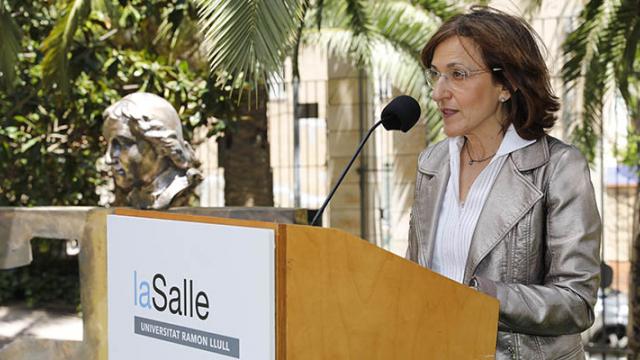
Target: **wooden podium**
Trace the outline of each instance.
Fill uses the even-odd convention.
[[[267,229],[272,229],[275,234],[275,352],[276,360],[349,359],[494,359],[497,330],[498,306],[497,300],[441,276],[358,238],[339,230],[298,225],[281,224],[124,209],[116,209],[115,215]]]

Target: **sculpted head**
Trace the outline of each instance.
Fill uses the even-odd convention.
[[[129,205],[142,208],[167,208],[171,201],[163,198],[162,204],[158,204],[157,197],[182,175],[186,177],[188,187],[192,187],[194,181],[199,181],[200,174],[197,170],[198,163],[191,147],[183,138],[181,123],[178,114],[169,102],[159,96],[148,93],[132,93],[113,104],[104,111],[103,135],[107,142],[106,163],[111,166],[116,186],[122,191],[128,194]]]

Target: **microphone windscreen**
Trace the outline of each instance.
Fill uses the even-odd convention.
[[[421,110],[417,101],[410,96],[402,95],[393,99],[382,111],[381,116],[382,124],[386,130],[401,130],[402,132],[406,132],[414,126],[420,117]]]

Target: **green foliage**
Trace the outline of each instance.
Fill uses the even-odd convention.
[[[638,177],[640,177],[640,132],[636,131],[632,128],[628,129],[627,144],[626,148],[617,155],[623,163],[628,166],[638,171]]]
[[[459,2],[454,5],[449,2],[438,0],[412,0],[411,3],[418,5],[428,12],[433,14],[441,19],[445,20],[454,15],[459,13],[463,10],[459,8],[462,4],[459,3]],[[474,3],[480,4],[484,4],[488,1],[477,1]]]
[[[47,76],[56,75],[56,62],[45,62],[46,52],[54,48],[41,44],[51,38],[69,18],[64,2],[48,1],[17,1],[12,10],[12,18],[22,35],[18,60],[14,67],[16,76],[12,90],[0,90],[0,206],[73,205],[98,205],[96,187],[104,183],[105,175],[96,170],[96,162],[106,150],[101,138],[102,114],[107,106],[131,92],[145,91],[161,95],[171,102],[178,111],[183,121],[185,138],[189,139],[196,127],[207,126],[212,134],[225,128],[226,122],[211,122],[211,116],[232,120],[233,102],[227,96],[229,89],[223,90],[209,78],[206,63],[200,57],[197,38],[190,38],[194,28],[189,22],[195,11],[182,0],[122,0],[118,8],[108,10],[107,1],[83,15],[84,21],[76,20],[76,31],[66,37],[64,57],[69,66],[63,78],[57,77],[53,83],[46,81]],[[73,266],[60,250],[34,239],[35,254],[45,263],[34,262],[31,266],[0,272],[0,302],[11,299],[21,299],[34,306],[53,301],[78,304],[77,260]],[[65,92],[62,86],[51,86],[68,82]],[[159,29],[163,29],[164,37],[158,37]],[[123,24],[126,28],[118,29],[115,24]],[[74,272],[68,272],[69,267],[74,267]]]
[[[0,88],[11,89],[16,78],[15,69],[20,43],[20,32],[18,27],[12,17],[12,12],[6,0],[0,0]]]
[[[71,0],[62,11],[62,17],[53,28],[48,36],[42,43],[42,49],[45,54],[43,61],[45,71],[43,79],[49,87],[61,87],[64,92],[68,91],[68,77],[67,73],[69,65],[69,59],[68,54],[73,42],[77,30],[90,14],[92,5],[90,0]]]
[[[567,59],[562,70],[562,76],[570,87],[582,85],[583,108],[582,115],[572,127],[573,140],[592,162],[595,155],[595,148],[600,132],[604,98],[614,86],[621,93],[630,111],[631,119],[638,119],[640,114],[637,104],[638,85],[640,78],[640,49],[638,45],[640,40],[640,3],[636,0],[590,0],[585,6],[580,15],[578,28],[569,34],[563,45],[565,55]]]
[[[228,72],[238,76],[264,82],[266,73],[276,73],[281,67],[284,59],[293,43],[293,34],[302,18],[302,0],[273,0],[227,1],[195,0],[199,7],[200,23],[205,32],[204,39],[208,51],[211,68],[215,71]]]
[[[14,9],[17,15],[14,19],[23,32],[22,52],[18,60],[16,85],[11,92],[0,92],[0,173],[7,175],[0,178],[0,205],[73,205],[94,204],[98,202],[93,188],[101,181],[95,169],[95,161],[100,152],[98,140],[100,129],[100,117],[102,109],[110,99],[96,88],[100,86],[85,73],[78,77],[73,90],[75,101],[63,104],[52,100],[50,94],[42,86],[42,67],[39,63],[43,55],[38,51],[39,43],[50,30],[53,22],[50,16],[52,7],[36,3],[29,5],[22,5]],[[79,64],[74,58],[74,66]]]
[[[187,139],[195,127],[208,125],[208,118],[215,114],[229,120],[233,104],[226,96],[208,77],[206,67],[193,67],[187,59],[175,58],[168,51],[164,52],[127,39],[137,39],[137,33],[113,31],[109,20],[101,13],[91,13],[88,22],[79,25],[79,32],[69,46],[69,91],[64,97],[45,85],[43,55],[40,44],[51,32],[56,21],[54,15],[59,13],[55,6],[45,3],[34,2],[16,7],[14,19],[23,32],[22,52],[18,61],[16,87],[10,92],[0,91],[0,173],[8,175],[0,177],[0,205],[19,206],[48,205],[97,205],[98,199],[94,188],[103,182],[103,177],[96,169],[96,161],[105,151],[100,141],[102,113],[106,107],[128,93],[136,91],[152,92],[167,98],[178,110],[184,122]],[[163,22],[162,18],[144,17],[134,18],[124,10],[120,22],[129,23],[135,19],[140,22],[131,27],[140,33],[140,39],[155,37],[155,25]],[[129,5],[133,7],[143,3],[131,1]]]

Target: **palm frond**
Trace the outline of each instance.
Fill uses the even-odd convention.
[[[616,80],[620,91],[625,101],[629,105],[636,100],[630,92],[630,79],[634,78],[638,78],[635,68],[638,63],[639,56],[640,26],[639,14],[640,10],[640,2],[636,1],[626,0],[620,3],[615,12],[607,32],[614,34],[610,37],[612,40],[611,48],[606,48],[602,51],[609,51],[611,55],[607,59],[615,64],[616,74]],[[638,110],[630,107],[633,116]]]
[[[564,54],[568,59],[563,66],[561,73],[564,81],[573,87],[578,79],[582,76],[585,65],[589,63],[594,55],[596,48],[598,32],[603,26],[604,11],[601,11],[605,1],[601,0],[590,0],[581,13],[578,20],[580,24],[577,29],[570,33],[565,40],[563,44]]]
[[[430,134],[437,134],[441,123],[432,103],[428,98],[429,91],[420,58],[420,51],[440,22],[438,18],[405,1],[378,2],[368,10],[367,17],[371,23],[366,28],[367,36],[358,35],[350,25],[349,17],[344,11],[346,7],[329,7],[324,10],[328,20],[319,32],[314,25],[305,31],[305,38],[307,42],[320,44],[333,55],[358,65],[359,57],[369,52],[374,55],[369,57],[366,68],[369,75],[374,73],[387,75],[394,88],[417,99],[424,111]]]
[[[402,1],[381,3],[372,10],[372,18],[376,19],[375,23],[375,29],[378,36],[375,43],[378,48],[374,53],[379,54],[386,54],[383,56],[374,56],[374,62],[391,76],[391,80],[396,87],[418,99],[426,100],[427,85],[420,59],[421,49],[440,22],[437,18],[410,4]]]
[[[357,40],[355,34],[349,28],[335,27],[326,27],[326,26],[319,30],[313,29],[305,31],[303,35],[304,41],[306,43],[318,44],[327,49],[331,54],[343,59],[351,62],[356,65],[352,56],[351,47],[352,43],[359,40],[362,41],[362,37]]]
[[[420,58],[421,50],[431,35],[437,28],[441,22],[436,16],[404,1],[393,1],[381,3],[372,10],[372,18],[376,19],[375,24],[376,33],[380,35],[376,42],[377,48],[373,53],[385,55],[374,57],[374,65],[389,75],[392,85],[399,90],[416,98],[422,106],[430,134],[437,134],[441,125],[439,114],[433,103],[429,98],[430,92]]]
[[[383,54],[385,55],[374,57],[373,64],[374,68],[383,73],[388,75],[391,85],[400,92],[411,96],[417,99],[422,109],[422,117],[426,123],[430,136],[437,136],[442,125],[441,119],[435,103],[430,99],[430,91],[428,87],[421,62],[408,52],[400,48],[395,47],[391,42],[385,39],[379,39],[375,42],[374,53]]]
[[[389,75],[392,85],[403,92],[419,100],[422,106],[427,103],[428,88],[424,74],[423,68],[419,60],[404,50],[396,47],[390,42],[383,38],[377,38],[374,44],[374,53],[383,54],[385,56],[378,56],[374,58],[373,65],[384,73]]]
[[[346,14],[350,19],[351,27],[356,36],[357,35],[369,33],[370,29],[369,20],[369,16],[366,9],[368,5],[362,0],[344,0],[346,10]]]
[[[370,18],[367,10],[367,3],[363,0],[345,0],[346,8],[346,14],[349,19],[354,36],[352,40],[351,49],[357,64],[360,67],[366,66],[371,58],[371,50],[370,46],[371,30]]]
[[[372,9],[372,18],[375,19],[374,24],[376,32],[393,43],[395,47],[401,48],[408,52],[418,60],[422,49],[441,21],[436,16],[420,8],[403,1],[391,1],[382,3]]]
[[[624,99],[628,102],[635,98],[629,93],[629,82],[630,78],[639,78],[638,74],[635,69],[636,64],[640,58],[640,49],[639,45],[640,37],[640,22],[636,19],[635,23],[631,28],[627,41],[623,56],[622,57],[617,77],[620,84],[620,89]]]
[[[91,9],[91,0],[71,0],[67,5],[62,16],[42,44],[42,50],[44,54],[44,58],[42,62],[43,72],[43,79],[46,87],[59,87],[65,94],[69,84],[68,68],[69,52],[74,37],[78,28],[89,16]]]
[[[461,9],[453,5],[446,1],[442,0],[417,0],[412,2],[419,6],[427,12],[433,14],[441,19],[445,20],[450,17],[456,14],[461,12]]]
[[[627,104],[633,103],[632,95],[629,90],[629,79],[637,77],[634,72],[637,57],[640,32],[638,13],[640,4],[635,0],[623,0],[613,1],[591,0],[580,15],[581,25],[568,36],[563,46],[567,60],[563,66],[562,73],[564,80],[572,87],[582,81],[583,110],[580,123],[572,124],[572,139],[591,161],[595,155],[595,145],[600,132],[604,98],[608,91],[616,86],[622,94]]]
[[[370,66],[371,54],[371,38],[373,35],[373,30],[371,22],[370,6],[376,6],[376,4],[362,0],[325,0],[323,4],[324,23],[320,31],[329,30],[325,34],[343,30],[349,33],[349,37],[340,37],[347,33],[341,33],[334,43],[341,45],[337,52],[342,54],[345,49],[349,52],[348,59],[358,68],[365,69]],[[350,39],[350,43],[344,43],[340,40]]]
[[[18,26],[14,21],[9,9],[4,0],[0,0],[0,86],[6,89],[12,88],[16,78],[15,66],[17,62],[18,56],[20,49],[20,30]]]
[[[583,153],[591,163],[595,157],[595,148],[600,131],[603,103],[603,97],[606,92],[611,76],[607,76],[609,68],[606,61],[599,57],[599,46],[602,46],[603,40],[606,36],[602,31],[607,27],[609,15],[609,4],[601,0],[590,0],[581,13],[579,17],[580,24],[576,30],[569,34],[563,44],[564,54],[567,58],[561,71],[563,78],[569,89],[575,88],[580,82],[582,86],[582,100],[583,106],[581,114],[569,127],[569,133],[572,141]]]
[[[589,71],[585,74],[582,94],[583,104],[582,114],[579,122],[570,125],[570,135],[572,142],[577,146],[590,162],[594,161],[596,153],[595,152],[598,139],[601,132],[604,97],[609,88],[608,84],[613,80],[613,69],[605,63],[603,63],[596,57],[592,57],[590,64],[588,64]]]
[[[204,35],[204,42],[207,50],[212,72],[219,73],[243,74],[250,79],[258,80],[265,80],[268,73],[276,73],[281,67],[285,56],[293,40],[293,34],[298,24],[302,21],[301,14],[302,0],[257,0],[227,1],[195,0],[198,6],[199,16]]]

